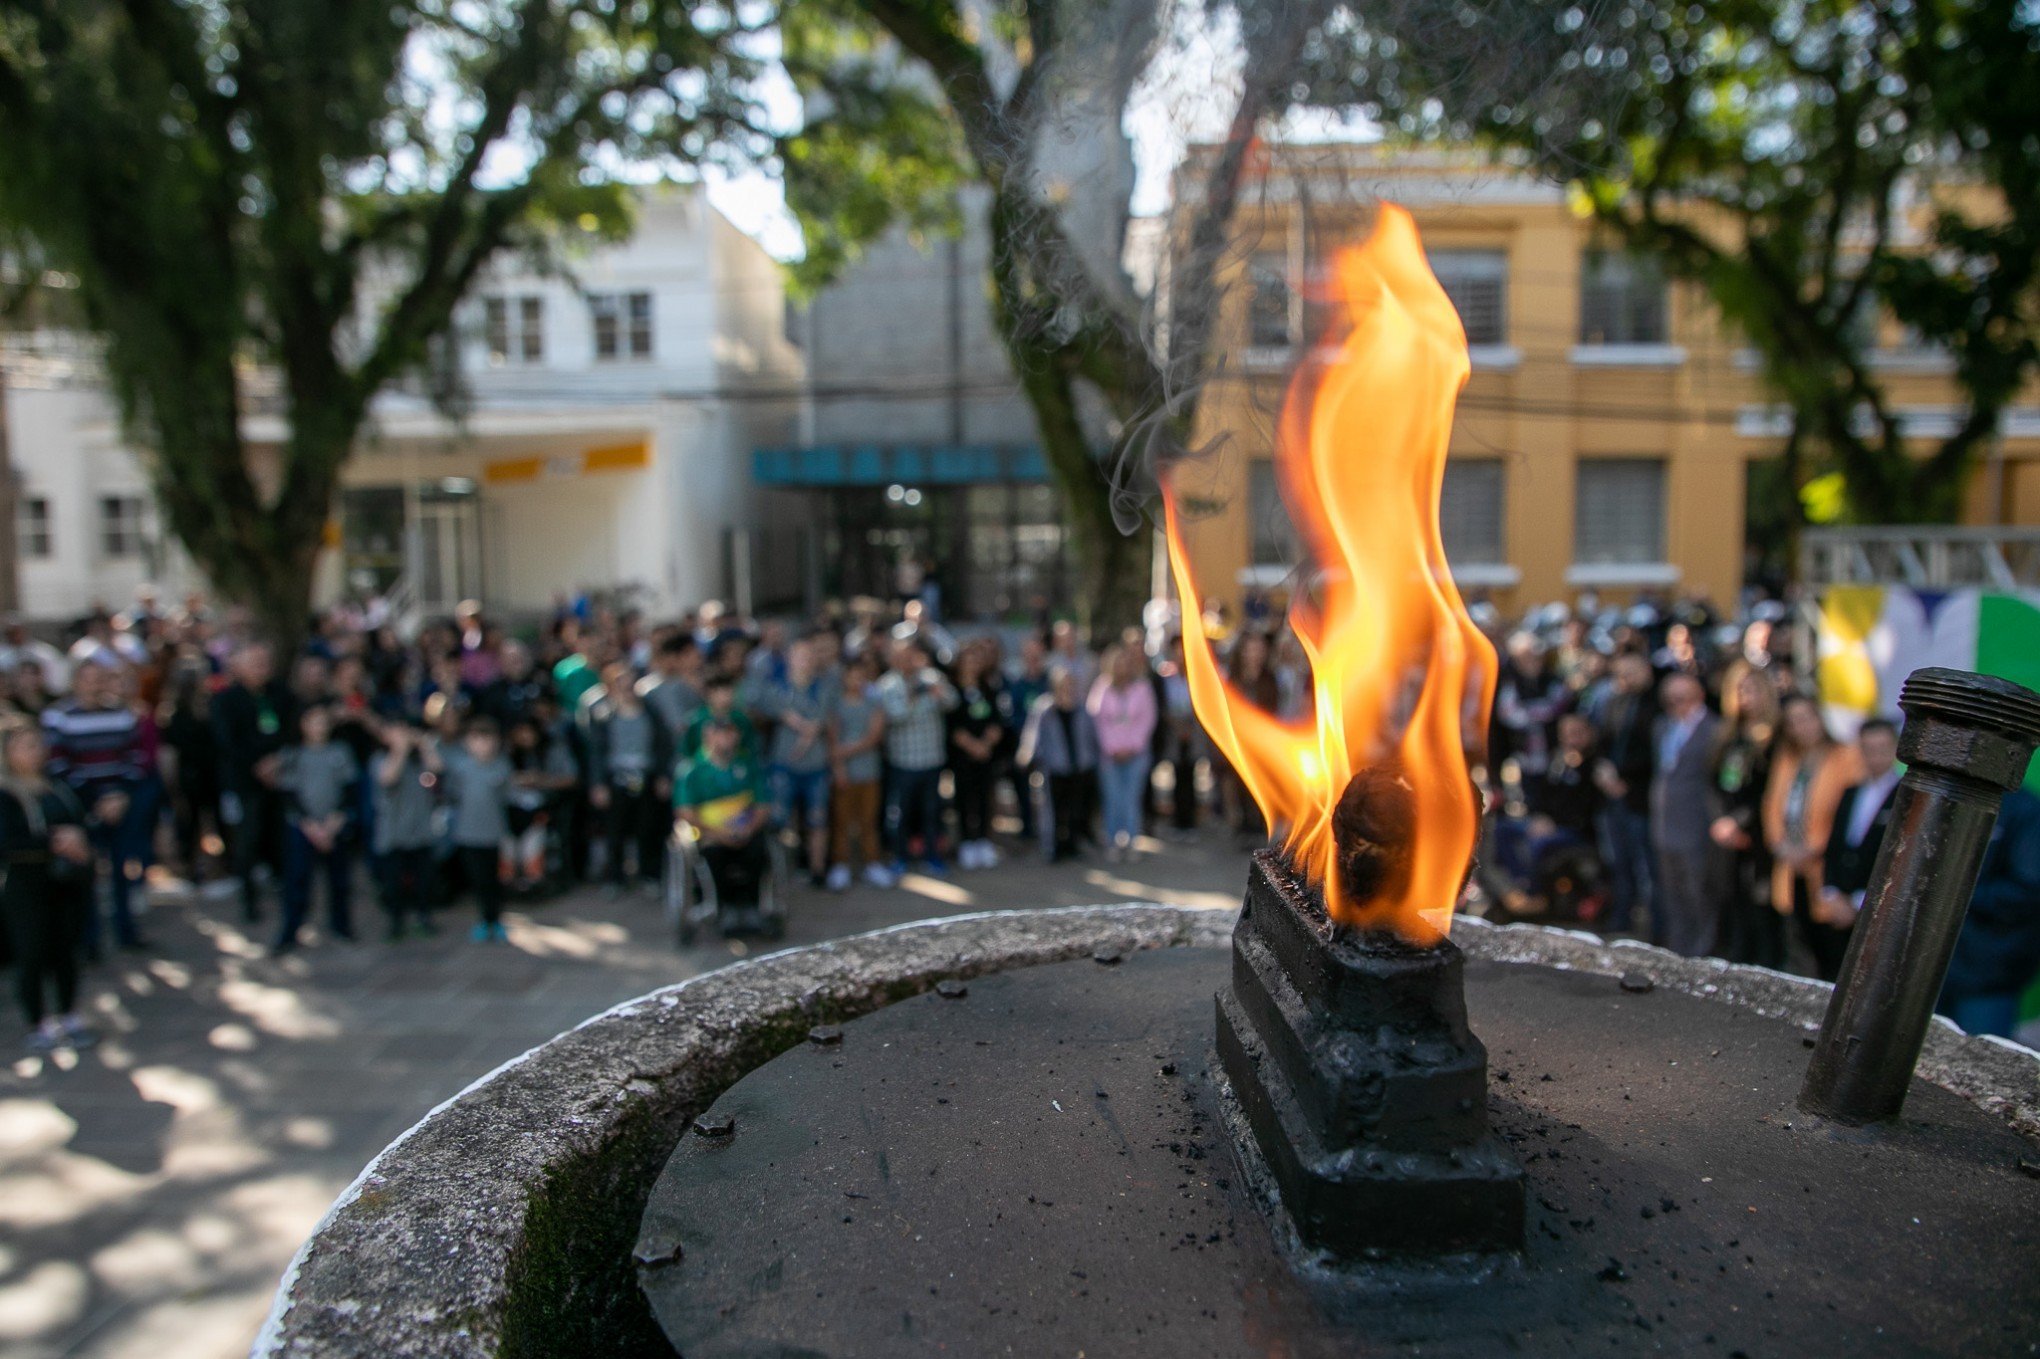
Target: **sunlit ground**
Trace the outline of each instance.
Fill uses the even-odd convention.
[[[0,1353],[14,1359],[77,1355],[205,1359],[244,1354],[290,1254],[364,1162],[430,1108],[496,1066],[615,1002],[752,952],[740,940],[675,950],[654,900],[587,892],[509,917],[509,947],[468,943],[466,914],[456,911],[438,939],[383,945],[380,919],[365,891],[356,901],[358,945],[321,942],[286,960],[269,960],[230,902],[185,900],[158,905],[146,921],[157,955],[120,959],[89,974],[89,1011],[106,1039],[97,1049],[46,1061],[23,1056],[11,1005],[0,1028],[0,1266]],[[787,942],[797,944],[930,916],[978,910],[1151,899],[1222,909],[1237,905],[1245,859],[1217,832],[1193,841],[1150,841],[1136,863],[1043,865],[1031,852],[1011,856],[999,869],[942,879],[911,873],[894,892],[859,886],[839,897],[799,890]]]

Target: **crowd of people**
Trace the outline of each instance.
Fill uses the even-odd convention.
[[[1899,778],[1898,729],[1876,717],[1839,740],[1792,660],[1792,636],[1777,605],[1760,607],[1739,624],[1719,619],[1702,603],[1593,616],[1565,610],[1539,611],[1500,639],[1500,670],[1487,750],[1491,813],[1473,895],[1491,915],[1578,924],[1607,934],[1640,934],[1675,952],[1837,977],[1892,813]],[[2023,790],[2007,797],[1942,997],[1942,1008],[1971,1032],[2012,1033],[2021,994],[2040,972],[2040,799]]]
[[[137,896],[166,875],[237,896],[242,919],[279,954],[301,947],[320,897],[326,937],[356,937],[355,889],[367,877],[392,941],[437,930],[446,905],[471,900],[475,941],[502,940],[504,903],[588,882],[616,894],[657,893],[677,827],[734,900],[757,890],[772,841],[818,891],[892,887],[905,872],[980,871],[1013,852],[1122,861],[1214,823],[1245,846],[1269,834],[1250,798],[1203,737],[1192,707],[1179,636],[1164,624],[1095,651],[1069,622],[951,634],[924,601],[859,601],[807,621],[751,623],[713,605],[660,622],[579,601],[517,635],[471,604],[407,638],[373,606],[332,609],[283,657],[236,616],[194,600],[87,618],[64,649],[13,623],[0,639],[0,933],[34,1049],[91,1043],[77,1006],[80,961],[147,947]],[[1730,624],[1691,604],[1630,610],[1540,609],[1509,629],[1488,614],[1503,659],[1485,754],[1476,764],[1491,809],[1468,908],[1644,935],[1674,950],[1834,975],[1889,816],[1897,741],[1885,722],[1835,741],[1797,677],[1776,611]],[[1951,975],[1948,1003],[1969,1027],[2006,1033],[2040,957],[2040,802],[2011,799]],[[1291,719],[1310,711],[1310,674],[1301,646],[1268,612],[1250,607],[1237,625],[1213,618],[1227,677],[1246,700]]]

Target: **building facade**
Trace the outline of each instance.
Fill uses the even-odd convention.
[[[988,263],[984,193],[966,189],[960,205],[964,228],[954,237],[919,237],[902,227],[887,233],[813,300],[795,323],[808,375],[799,439],[755,451],[752,473],[773,501],[773,557],[801,563],[803,600],[897,595],[931,578],[949,615],[987,618],[1032,611],[1038,600],[1066,600],[1069,565],[1057,496],[1038,445],[1034,420],[997,332],[987,291]]]
[[[347,465],[318,575],[318,602],[371,594],[396,598],[419,615],[439,614],[472,597],[507,615],[538,613],[583,590],[659,611],[741,595],[748,586],[748,548],[765,512],[749,475],[749,451],[793,436],[802,395],[800,354],[785,338],[786,303],[780,266],[690,187],[646,191],[631,238],[569,251],[559,267],[542,272],[506,256],[464,302],[449,343],[461,393],[451,414],[414,382],[383,392]],[[121,608],[144,581],[179,590],[196,581],[162,534],[143,472],[84,353],[67,360],[42,341],[38,365],[15,365],[7,412],[18,488],[24,613],[54,620],[97,606]],[[243,430],[256,471],[277,457],[288,427],[259,382],[251,384]]]
[[[1213,361],[1228,379],[1210,384],[1200,405],[1201,445],[1219,452],[1181,472],[1183,491],[1201,511],[1185,531],[1202,590],[1231,602],[1284,579],[1298,559],[1270,462],[1276,416],[1297,357],[1316,334],[1323,264],[1340,245],[1364,236],[1377,202],[1396,201],[1412,211],[1434,270],[1465,323],[1474,369],[1457,411],[1441,503],[1441,528],[1455,577],[1469,594],[1489,596],[1506,611],[1590,592],[1620,598],[1648,588],[1734,604],[1753,552],[1745,531],[1752,475],[1781,449],[1785,424],[1760,387],[1754,362],[1696,289],[1668,283],[1652,263],[1609,249],[1556,186],[1464,154],[1342,145],[1285,151],[1246,200],[1228,268]],[[1966,520],[1978,524],[2040,524],[2040,395],[2029,393],[2006,416],[2001,437],[1969,488]],[[1945,355],[1906,346],[1896,327],[1884,326],[1874,361],[1887,372],[1893,400],[1923,437],[1953,419],[1958,400]]]

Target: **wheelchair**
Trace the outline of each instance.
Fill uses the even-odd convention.
[[[748,934],[776,941],[785,935],[787,912],[787,889],[792,879],[791,858],[777,831],[763,830],[767,866],[759,880],[756,904],[722,904],[716,881],[701,850],[698,831],[679,822],[668,841],[663,879],[664,906],[680,947],[692,946],[705,926],[716,925],[725,938]]]

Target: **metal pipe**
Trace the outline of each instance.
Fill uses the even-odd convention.
[[[1908,769],[1894,794],[1892,815],[1799,1098],[1802,1110],[1853,1126],[1897,1117],[1903,1104],[2004,794],[2021,784],[2040,737],[2040,694],[2002,679],[1930,666],[1913,672],[1902,689],[1899,704],[1906,716],[1898,753]]]

